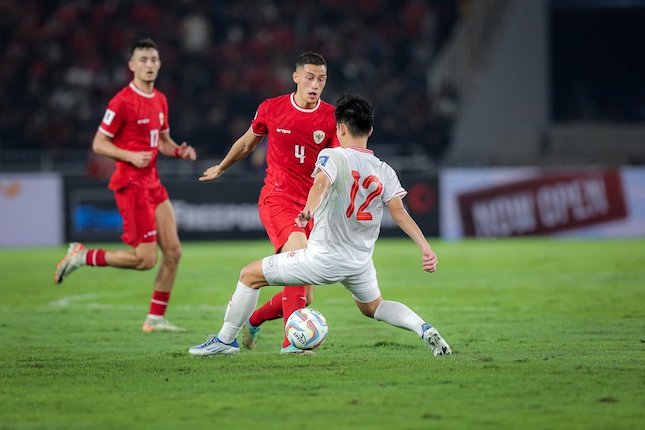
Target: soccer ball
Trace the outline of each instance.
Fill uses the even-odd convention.
[[[285,332],[286,336],[293,345],[302,350],[311,350],[320,346],[328,336],[328,326],[325,317],[318,311],[308,308],[302,308],[293,312],[287,320],[285,327]]]

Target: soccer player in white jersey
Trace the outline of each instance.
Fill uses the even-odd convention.
[[[394,170],[367,149],[367,141],[372,132],[373,108],[363,97],[353,94],[345,94],[339,98],[335,113],[338,139],[341,147],[324,149],[319,154],[312,176],[314,180],[304,208],[295,220],[298,225],[306,225],[312,218],[316,220],[306,248],[274,255],[251,263],[242,269],[239,280],[224,317],[224,322],[218,334],[205,342],[189,349],[190,354],[200,356],[230,354],[240,352],[236,336],[255,308],[261,288],[268,285],[321,285],[340,282],[351,292],[357,306],[364,315],[416,333],[428,344],[435,356],[451,354],[451,349],[435,328],[402,303],[384,300],[380,291],[372,258],[375,242],[378,237],[384,206],[388,209],[393,219],[420,249],[423,271],[434,272],[437,267],[437,258],[419,227],[403,207],[402,199],[407,193],[402,187]]]

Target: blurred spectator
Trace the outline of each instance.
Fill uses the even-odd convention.
[[[174,133],[195,145],[204,156],[221,157],[229,146],[248,126],[248,119],[262,99],[291,90],[293,83],[284,78],[291,75],[283,67],[294,62],[299,53],[306,50],[318,51],[328,59],[330,78],[326,100],[333,103],[339,92],[349,90],[361,93],[372,101],[377,113],[373,143],[398,144],[402,153],[412,146],[426,148],[431,157],[440,158],[446,145],[444,115],[434,107],[438,104],[428,99],[426,88],[427,68],[453,26],[459,2],[455,0],[375,0],[302,2],[295,0],[255,0],[244,2],[229,0],[156,1],[148,0],[67,1],[47,0],[22,1],[0,0],[0,148],[41,149],[56,152],[87,149],[109,98],[130,79],[131,75],[124,65],[129,43],[149,35],[159,44],[164,65],[157,86],[165,92],[176,111],[172,112]],[[94,165],[94,174],[101,175],[103,170]]]

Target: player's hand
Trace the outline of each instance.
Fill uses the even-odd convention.
[[[133,165],[138,168],[144,168],[148,166],[152,160],[153,154],[152,152],[129,152],[128,161]]]
[[[435,253],[430,249],[426,250],[422,253],[422,267],[424,271],[429,272],[435,272],[437,268],[438,259]]]
[[[311,210],[307,209],[304,209],[304,210],[300,212],[298,216],[295,220],[296,225],[301,228],[305,228],[310,220],[311,220],[313,215]]]
[[[195,149],[191,146],[189,145],[185,142],[184,142],[179,146],[178,151],[179,158],[180,158],[184,160],[189,160],[193,161],[197,158]]]
[[[199,181],[210,181],[219,178],[223,172],[220,168],[219,164],[214,166],[210,167],[205,171],[204,171],[202,175],[199,179]]]

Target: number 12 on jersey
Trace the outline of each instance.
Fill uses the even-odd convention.
[[[360,184],[360,172],[353,170],[352,172],[353,182],[350,193],[350,203],[346,211],[346,217],[348,218],[353,215],[355,208],[355,201],[359,190],[359,186],[367,190],[370,186],[375,185],[375,189],[369,193],[356,212],[356,219],[359,221],[371,221],[373,218],[371,213],[366,211],[365,210],[373,200],[383,192],[383,185],[377,176],[371,175],[367,176]]]

